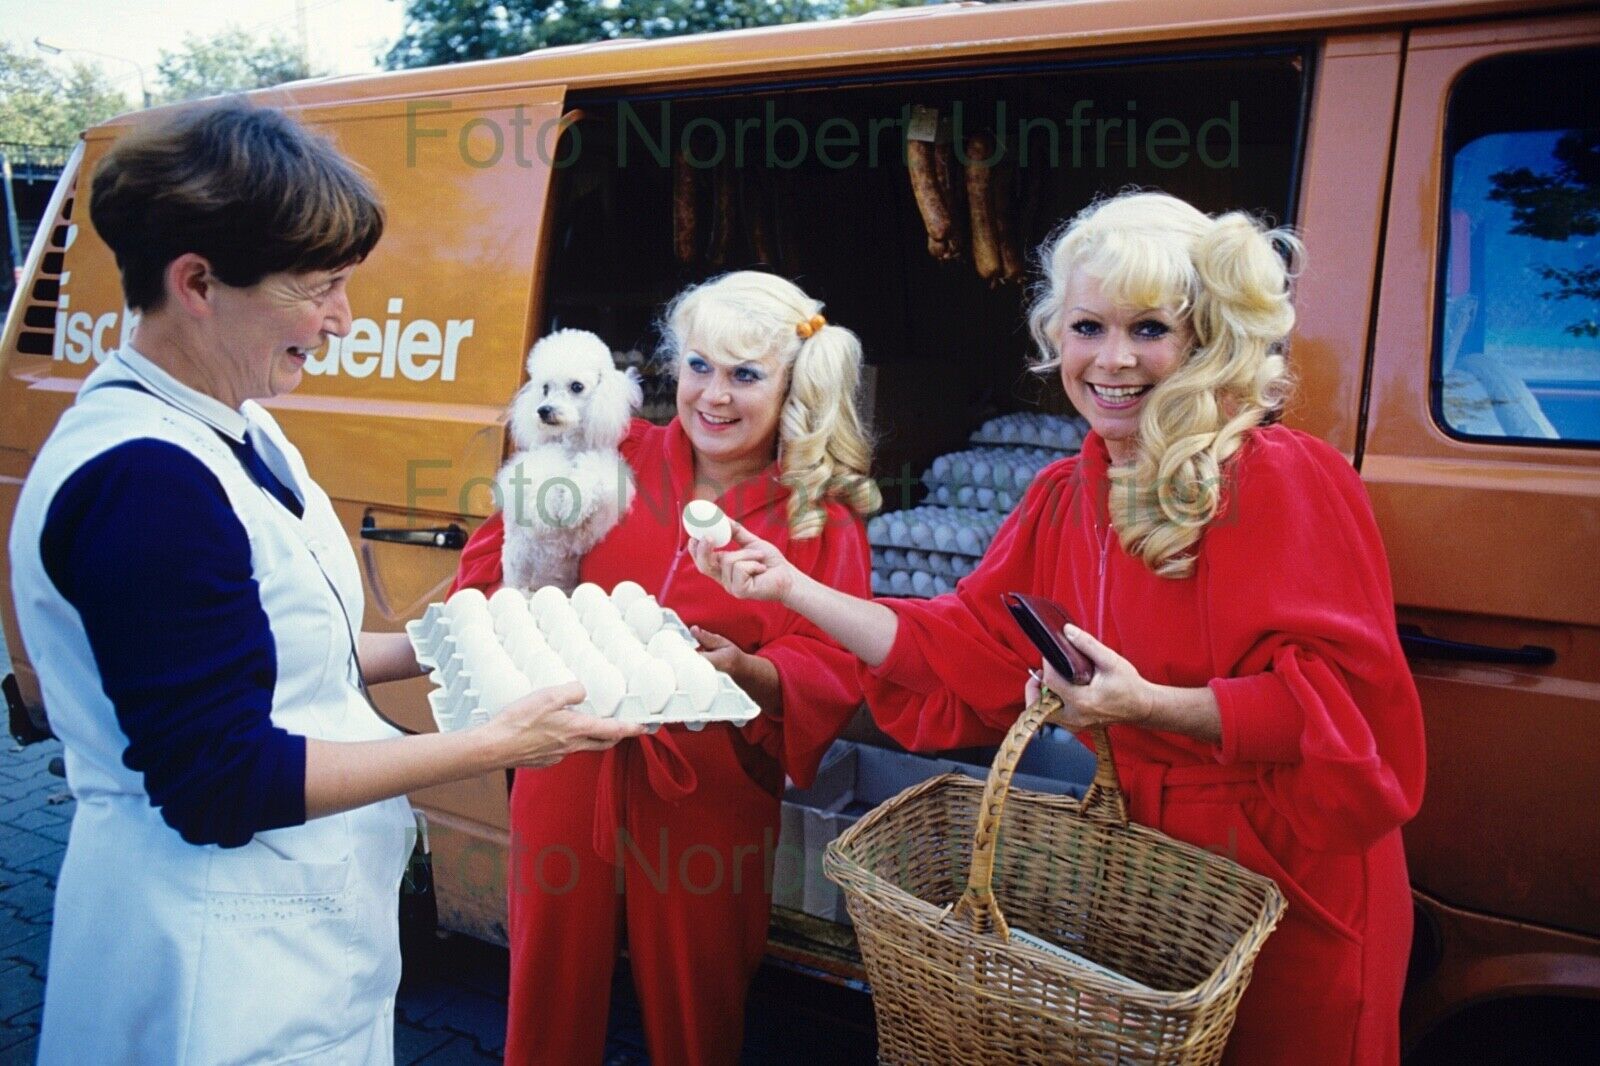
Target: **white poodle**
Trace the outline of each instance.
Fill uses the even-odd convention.
[[[609,347],[592,332],[565,328],[542,338],[530,351],[527,363],[529,379],[512,400],[509,429],[517,450],[496,477],[506,527],[502,559],[505,585],[530,591],[551,583],[570,593],[577,584],[580,559],[615,526],[632,502],[635,486],[628,466],[617,450],[643,397],[637,371],[616,369]]]

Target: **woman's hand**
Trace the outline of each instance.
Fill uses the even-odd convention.
[[[1049,720],[1074,731],[1116,723],[1147,724],[1154,704],[1155,686],[1145,680],[1127,660],[1075,626],[1067,625],[1063,631],[1064,637],[1094,663],[1095,673],[1088,685],[1074,685],[1061,676],[1046,659],[1043,665],[1043,682],[1063,701],[1063,708]],[[1034,674],[1026,685],[1025,694],[1029,705],[1038,699],[1040,686],[1040,677]]]
[[[748,673],[745,662],[756,657],[747,654],[731,641],[724,637],[695,625],[691,631],[701,645],[700,653],[717,670],[730,676],[737,682]]]
[[[496,765],[539,768],[552,765],[566,755],[580,751],[597,751],[610,748],[622,740],[642,735],[644,726],[596,717],[569,709],[587,695],[580,684],[573,682],[539,690],[509,704],[480,729],[497,754]]]
[[[702,540],[690,539],[690,552],[698,569],[721,585],[736,598],[782,602],[793,592],[800,579],[799,573],[777,548],[751,533],[738,523],[730,519],[735,547],[718,551]]]
[[[700,654],[717,670],[728,675],[748,695],[760,706],[762,713],[777,716],[782,714],[782,683],[776,666],[769,660],[759,655],[745,652],[731,641],[719,634],[694,626],[692,632],[701,645]]]

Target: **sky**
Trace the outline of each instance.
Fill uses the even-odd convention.
[[[42,55],[32,47],[35,36],[68,52],[49,61],[82,60],[98,64],[125,94],[135,98],[139,88],[139,75],[126,59],[143,66],[145,78],[153,90],[160,49],[179,50],[186,34],[209,36],[225,28],[238,27],[264,38],[276,33],[298,42],[296,0],[0,0],[0,39]],[[308,47],[313,68],[337,75],[378,69],[374,56],[386,50],[402,30],[404,0],[297,0],[305,15]],[[93,50],[121,59],[70,51],[74,48]]]

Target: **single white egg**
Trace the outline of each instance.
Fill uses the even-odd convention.
[[[609,599],[603,589],[598,585],[591,582],[585,582],[578,585],[574,590],[569,599],[570,604],[580,616],[585,616],[590,608],[597,602],[605,602]]]
[[[555,633],[567,629],[582,629],[582,620],[565,600],[548,604],[543,613],[536,620],[541,631],[547,639],[552,639]]]
[[[558,587],[550,585],[546,585],[535,591],[529,601],[529,609],[536,620],[540,620],[556,604],[567,605],[567,599]]]
[[[654,599],[648,596],[631,604],[625,614],[625,621],[640,641],[648,641],[662,626],[662,610]]]
[[[508,704],[527,695],[534,688],[528,678],[508,663],[503,669],[495,669],[477,680],[481,706],[492,715],[497,714]]]
[[[670,664],[648,657],[637,661],[627,675],[627,693],[640,699],[646,713],[655,714],[661,711],[675,689],[675,675]]]
[[[718,673],[707,660],[697,654],[673,656],[671,662],[677,688],[684,692],[696,713],[704,713],[709,710],[720,688],[720,679]]]
[[[577,672],[578,679],[586,691],[586,698],[598,716],[609,717],[615,714],[617,707],[626,691],[626,684],[623,674],[615,667],[603,660],[585,662],[584,668]]]
[[[487,600],[487,607],[491,615],[497,619],[505,612],[509,610],[526,611],[527,601],[519,591],[510,587],[501,587]]]
[[[537,632],[537,628],[532,618],[525,608],[503,609],[494,620],[493,631],[504,641],[511,633],[531,630]]]
[[[445,615],[457,626],[464,622],[474,618],[490,619],[487,600],[481,591],[475,588],[465,588],[452,595],[445,605]]]
[[[682,524],[686,533],[692,538],[704,541],[714,548],[722,548],[732,539],[732,528],[729,520],[718,504],[708,500],[692,500],[685,506],[682,516]]]
[[[653,657],[666,659],[670,658],[673,652],[678,649],[692,652],[693,648],[677,630],[662,628],[651,637],[647,645],[647,651]]]
[[[642,586],[630,580],[625,580],[616,584],[611,593],[611,599],[619,611],[624,611],[636,600],[644,597],[646,593]]]

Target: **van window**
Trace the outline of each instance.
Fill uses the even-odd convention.
[[[1441,286],[1433,374],[1436,419],[1453,435],[1530,443],[1600,444],[1600,135],[1593,104],[1600,87],[1600,48],[1490,60],[1467,70],[1451,95],[1447,137]]]

